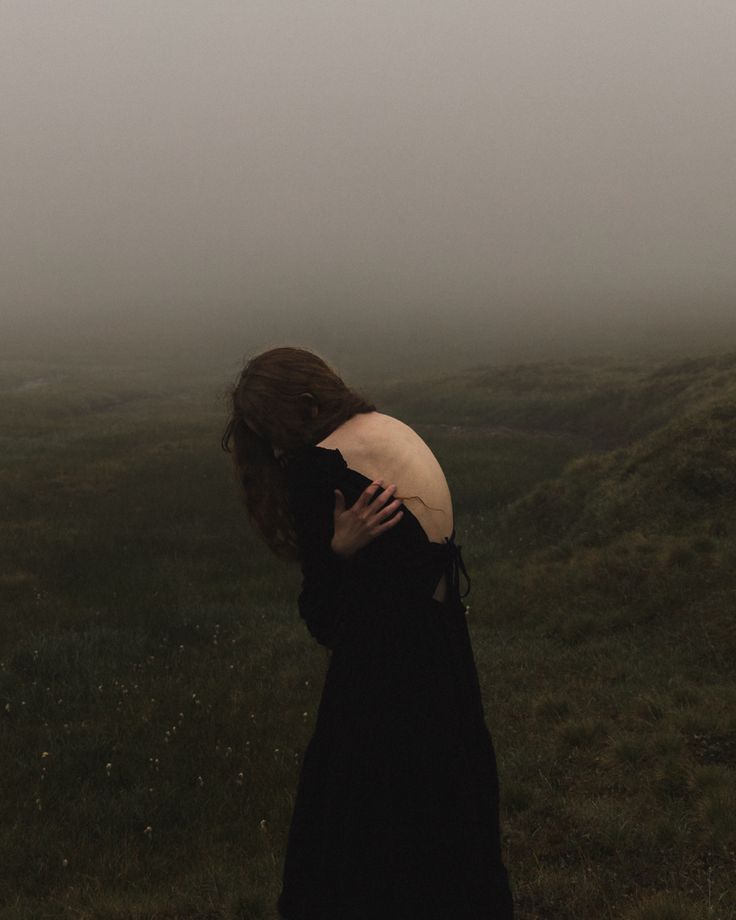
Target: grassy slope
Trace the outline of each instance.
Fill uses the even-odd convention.
[[[217,444],[222,418],[214,381],[194,382],[184,392],[146,369],[8,367],[2,378],[6,466],[2,472],[0,730],[3,917],[271,917],[299,762],[312,727],[326,662],[294,615],[299,572],[272,561],[246,525]],[[673,920],[701,917],[732,918],[736,799],[733,652],[736,355],[650,366],[599,360],[474,369],[419,386],[393,382],[369,393],[384,411],[400,416],[423,434],[444,466],[453,491],[459,537],[473,582],[469,620],[488,718],[498,749],[507,858],[522,918]]]

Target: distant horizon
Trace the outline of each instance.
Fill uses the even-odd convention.
[[[736,351],[736,309],[733,317],[681,317],[658,322],[655,317],[609,317],[606,323],[578,324],[577,329],[560,324],[526,331],[512,321],[476,331],[446,318],[414,334],[406,323],[396,329],[380,325],[372,329],[369,319],[353,320],[347,335],[339,324],[312,323],[307,315],[300,323],[269,321],[265,316],[255,325],[242,316],[226,336],[222,327],[208,327],[206,313],[189,323],[183,316],[173,328],[155,317],[144,318],[138,327],[97,317],[85,324],[52,324],[46,329],[31,321],[0,324],[0,362],[7,365],[20,362],[34,365],[101,362],[116,366],[161,363],[211,377],[231,378],[248,356],[278,345],[292,345],[310,348],[335,364],[349,378],[361,378],[367,382],[389,378],[433,376],[479,367],[550,361],[645,359],[657,362]]]

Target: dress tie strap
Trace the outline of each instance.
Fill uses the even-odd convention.
[[[452,534],[448,537],[444,538],[446,544],[450,547],[451,553],[450,563],[451,567],[451,584],[461,598],[465,598],[470,593],[471,587],[471,580],[466,569],[462,556],[461,550],[462,546],[455,543],[455,528],[453,528]],[[464,594],[460,594],[460,572],[461,570],[467,583],[467,588]]]

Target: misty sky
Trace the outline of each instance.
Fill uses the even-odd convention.
[[[686,311],[709,303],[734,311],[736,298],[736,5],[732,0],[503,0],[241,0],[99,0],[0,0],[0,109],[2,120],[0,303],[5,318],[192,313],[201,310],[304,310],[329,316],[354,310],[382,324],[415,311],[430,320],[454,307],[502,318],[512,312],[564,317],[663,304]]]

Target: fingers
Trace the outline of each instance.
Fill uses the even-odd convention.
[[[371,503],[371,507],[378,507],[379,504],[384,503],[390,499],[396,489],[396,484],[391,484],[378,494]]]
[[[403,510],[399,510],[402,502],[398,499],[390,500],[397,487],[394,483],[383,489],[384,479],[378,479],[365,488],[359,499],[361,511],[367,520],[372,519],[372,528],[375,535],[396,525],[403,516]]]
[[[377,479],[364,489],[356,503],[360,507],[376,507],[389,496],[387,495],[377,495],[382,490],[384,483],[384,479]],[[395,486],[388,486],[389,489],[395,489]],[[387,493],[388,489],[384,489],[383,492]]]
[[[370,507],[370,511],[375,511],[374,519],[381,520],[395,512],[400,506],[402,502],[398,499],[394,499],[393,501],[389,501],[391,494],[383,495],[377,497]],[[383,508],[379,508],[380,502],[390,502],[387,504],[383,504]],[[386,492],[390,492],[387,488]]]
[[[368,507],[368,515],[373,514],[373,523],[376,534],[395,525],[401,518],[404,510],[400,510],[402,502],[398,499],[390,500],[396,489],[396,484],[391,484],[379,494],[376,494],[374,499]]]
[[[368,514],[373,516],[374,521],[382,522],[388,516],[395,512],[401,503],[398,499],[391,500],[396,489],[396,486],[392,484],[376,496],[368,508]]]
[[[400,520],[403,515],[403,509],[400,510],[401,502],[397,499],[384,507],[380,513],[376,515],[377,519],[381,520],[379,530],[387,529],[395,525]]]
[[[378,495],[384,488],[384,479],[379,479],[370,484],[364,491],[365,501],[366,504],[372,504],[378,500]]]

